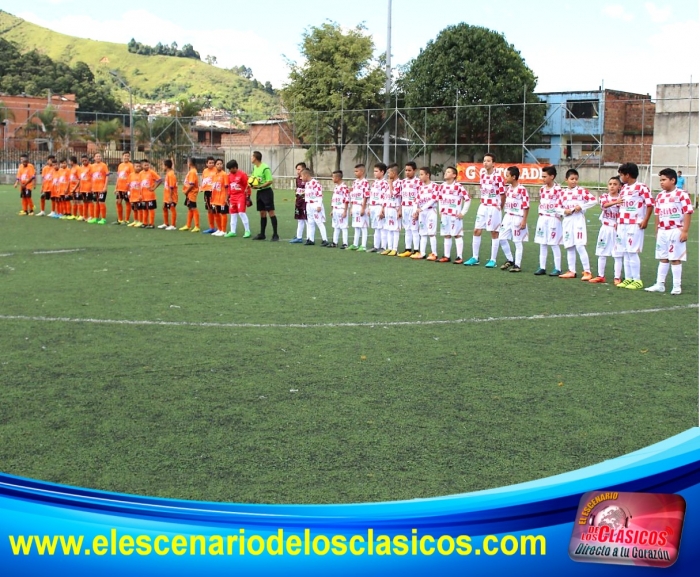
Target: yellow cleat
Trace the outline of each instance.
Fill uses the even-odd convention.
[[[412,254],[413,253],[409,250],[407,250],[397,255],[402,258],[407,258],[411,256]]]
[[[23,216],[27,215],[27,212],[22,210],[18,214],[19,216]]]
[[[387,256],[397,256],[397,251],[393,250],[392,250],[387,253]]]
[[[193,233],[197,233],[201,232],[201,229],[199,227],[195,227],[191,229],[192,234]]]
[[[178,230],[181,231],[185,232],[190,230],[189,226],[185,225],[185,226],[179,228]]]

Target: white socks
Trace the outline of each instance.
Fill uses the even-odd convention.
[[[472,247],[473,253],[473,257],[478,260],[479,259],[479,255],[481,242],[481,236],[474,236],[473,238]]]
[[[599,258],[598,256],[598,276],[600,277],[604,277],[605,275],[605,271],[607,259],[608,258],[604,256],[600,256]]]
[[[508,240],[497,240],[494,242],[498,242],[506,258],[506,260],[512,262],[513,260],[513,256]],[[491,260],[496,260],[496,258],[492,258]],[[497,257],[497,252],[496,255]]]
[[[515,246],[516,250],[515,255],[515,261],[514,261],[516,266],[519,267],[521,266],[523,254],[523,242],[519,241],[515,241]]]
[[[342,231],[343,244],[346,245],[348,244],[348,230],[347,228],[343,228]]]
[[[576,249],[579,255],[579,258],[581,262],[584,272],[590,272],[590,262],[588,254],[585,246],[577,246]]]
[[[490,260],[495,261],[497,257],[498,253],[499,243],[499,239],[492,239],[492,244]]]
[[[682,263],[677,265],[671,265],[673,280],[673,288],[681,288],[682,267]]]
[[[427,241],[428,237],[426,236],[421,235],[420,238],[420,254],[424,255],[425,257],[426,253]]]
[[[237,225],[238,216],[239,215],[234,213],[230,215],[230,231],[234,233],[235,233]]]
[[[444,238],[444,257],[450,258],[451,254],[452,244],[452,239],[451,237],[449,238]]]
[[[659,262],[657,276],[657,284],[665,284],[666,278],[670,267],[670,263],[666,262],[667,263]]]
[[[298,220],[297,223],[297,231],[295,239],[296,238],[303,238],[304,226],[306,222],[305,220]]]
[[[617,279],[621,279],[622,270],[623,264],[623,257],[614,257],[614,278]]]
[[[570,272],[576,272],[576,247],[568,247],[567,250],[567,260],[568,268]]]
[[[429,237],[430,238],[431,252],[433,254],[437,254],[437,240],[435,236],[434,235]]]
[[[540,244],[539,266],[540,269],[546,269],[547,253],[547,245],[542,244],[541,246]]]
[[[457,237],[456,239],[455,237],[456,255],[457,259],[462,259],[463,257],[463,246],[464,244],[463,237]]]
[[[561,249],[559,245],[555,245],[551,247],[552,249],[554,260],[554,268],[559,271],[561,271]]]
[[[242,223],[243,223],[245,231],[249,233],[250,229],[249,220],[247,214],[243,213],[239,214]]]
[[[634,253],[629,253],[629,259],[630,277],[632,280],[639,281],[641,280],[641,267],[640,258],[638,254]]]
[[[383,231],[380,229],[376,229],[375,228],[373,237],[374,247],[376,249],[380,249],[382,245],[382,235]]]
[[[336,244],[338,243],[340,233],[340,229],[336,228],[334,228],[333,231],[333,243]]]
[[[312,219],[308,221],[307,222],[307,240],[314,241],[315,241],[315,233],[316,225],[315,221]]]
[[[413,245],[413,230],[405,230],[405,242],[404,242],[406,251],[407,250],[411,250]]]

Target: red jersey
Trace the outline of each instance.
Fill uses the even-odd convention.
[[[240,169],[235,173],[228,173],[228,192],[229,198],[237,198],[239,199],[246,194],[248,187],[248,175]]]

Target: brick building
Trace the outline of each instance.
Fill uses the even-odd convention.
[[[4,115],[5,121],[0,124],[0,148],[13,148],[16,138],[21,147],[27,147],[22,134],[27,123],[31,121],[36,113],[44,110],[49,106],[53,107],[57,112],[58,117],[69,124],[76,124],[76,112],[79,106],[74,94],[58,95],[53,95],[49,98],[20,95],[13,96],[0,93],[0,100],[3,108],[7,109]]]

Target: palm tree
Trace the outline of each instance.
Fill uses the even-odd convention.
[[[79,127],[68,123],[59,118],[57,119],[54,134],[54,138],[58,147],[58,151],[68,151],[73,143],[83,141],[84,139],[84,135]]]
[[[104,146],[117,139],[121,136],[123,129],[122,124],[118,118],[114,118],[110,120],[99,120],[90,126],[88,135],[88,139],[95,142],[99,146]]]
[[[15,118],[14,112],[9,108],[7,108],[2,100],[0,100],[0,123],[4,123],[7,120],[14,120]]]

